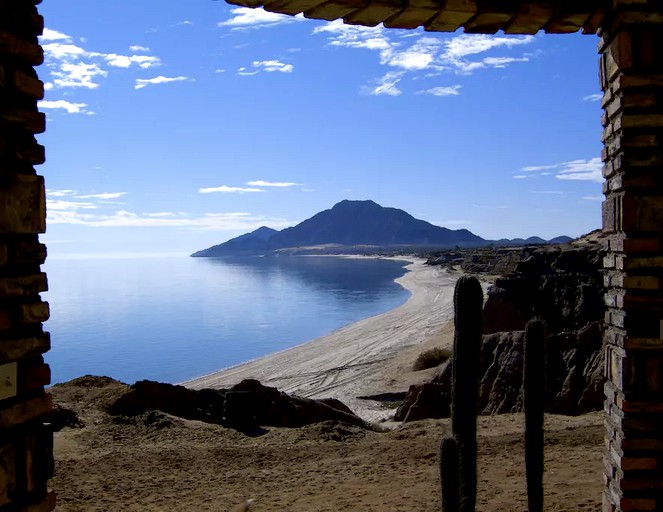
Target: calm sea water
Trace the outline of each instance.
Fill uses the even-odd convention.
[[[178,382],[294,346],[332,331],[342,326],[396,307],[407,299],[410,293],[392,280],[404,274],[405,262],[316,257],[258,258],[232,260],[180,258],[157,258],[69,260],[49,260],[45,266],[51,289],[43,296],[51,304],[51,318],[44,326],[52,335],[52,348],[46,358],[53,371],[53,384],[86,374],[106,375],[127,382],[143,379]]]

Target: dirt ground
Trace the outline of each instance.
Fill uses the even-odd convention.
[[[57,511],[227,511],[248,499],[254,500],[251,511],[441,511],[437,459],[439,440],[448,432],[449,420],[430,420],[403,425],[387,432],[366,431],[357,427],[329,422],[296,429],[270,428],[260,437],[251,437],[220,426],[185,420],[154,412],[135,418],[112,418],[104,413],[104,407],[124,389],[123,385],[90,380],[87,386],[60,385],[52,388],[55,401],[77,411],[85,428],[67,428],[55,434],[56,475],[50,484],[59,497]],[[546,416],[545,481],[545,511],[597,511],[601,510],[603,425],[600,412],[578,417]],[[477,511],[526,511],[522,414],[479,418],[479,485]]]

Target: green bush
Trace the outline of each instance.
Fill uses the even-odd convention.
[[[451,354],[449,350],[436,347],[423,352],[418,356],[413,365],[413,370],[418,371],[438,366],[445,362],[450,358]]]

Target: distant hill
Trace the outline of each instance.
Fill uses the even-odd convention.
[[[490,241],[482,238],[465,229],[451,230],[416,218],[401,209],[382,206],[370,200],[358,201],[344,200],[295,226],[278,231],[264,226],[254,231],[192,254],[191,257],[211,257],[264,255],[282,252],[297,253],[330,253],[402,250],[418,250],[434,248],[477,247],[489,245],[532,245],[550,243],[538,237],[523,239]],[[571,239],[567,237],[558,237],[555,243],[560,243],[561,239]]]
[[[437,226],[415,218],[403,210],[381,206],[371,200],[359,201],[344,200],[293,227],[277,231],[264,227],[226,242],[194,253],[191,257],[208,257],[265,254],[282,249],[325,245],[390,247],[401,246],[442,247],[485,245],[487,241],[465,229],[453,230]]]

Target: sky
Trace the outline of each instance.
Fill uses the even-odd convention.
[[[48,244],[50,257],[104,254],[186,254],[219,243],[264,225],[277,229],[292,226],[344,199],[370,199],[450,229],[465,228],[485,238],[577,236],[600,227],[601,175],[600,108],[595,35],[491,36],[360,27],[281,15],[233,6],[222,1],[50,0],[38,6],[47,26],[41,39],[46,62],[37,70],[47,89],[39,108],[47,115],[47,131],[37,139],[46,146],[47,162],[37,170],[47,178],[47,233],[41,237]]]

